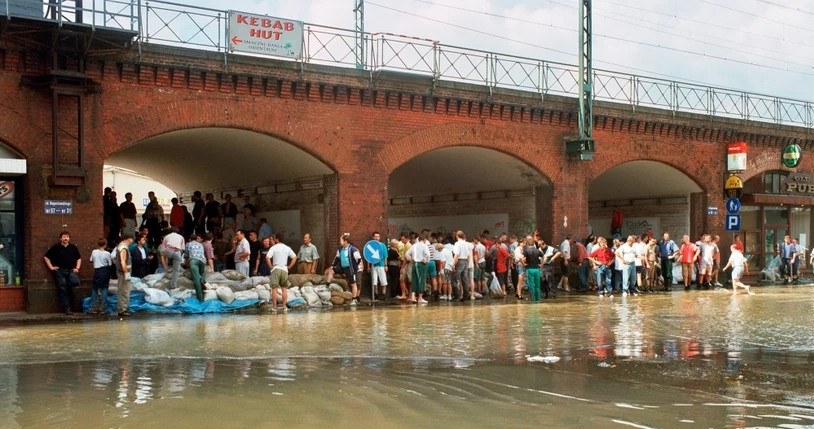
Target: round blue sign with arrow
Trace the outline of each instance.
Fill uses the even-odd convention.
[[[379,241],[371,240],[364,245],[363,252],[363,256],[366,261],[371,264],[376,264],[378,263],[387,257],[387,248],[385,244]]]

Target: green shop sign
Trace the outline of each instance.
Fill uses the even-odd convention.
[[[800,146],[796,144],[789,144],[783,149],[782,154],[782,164],[788,168],[794,168],[798,166],[801,160],[802,150]]]

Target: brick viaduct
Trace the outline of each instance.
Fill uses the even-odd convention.
[[[653,160],[675,167],[698,184],[702,192],[691,196],[693,234],[702,231],[723,233],[723,211],[709,217],[703,208],[710,202],[721,200],[727,142],[742,140],[749,142],[749,166],[743,180],[765,171],[780,169],[780,152],[785,143],[796,142],[807,150],[814,142],[811,129],[648,109],[633,109],[626,105],[598,103],[594,106],[596,151],[592,161],[569,160],[564,152],[564,141],[576,133],[576,102],[568,99],[497,89],[490,93],[487,88],[400,74],[379,74],[373,77],[355,70],[246,57],[232,57],[225,71],[222,54],[148,45],[139,53],[134,50],[89,56],[86,72],[100,88],[88,96],[84,116],[86,127],[82,164],[86,175],[83,186],[51,186],[52,147],[50,125],[51,99],[48,92],[20,84],[24,75],[42,73],[51,67],[46,53],[5,43],[0,45],[0,140],[27,160],[28,172],[24,180],[24,218],[25,270],[22,276],[29,288],[46,288],[51,279],[42,262],[42,255],[65,225],[73,231],[73,239],[87,255],[102,228],[102,167],[108,156],[150,137],[177,130],[205,127],[222,127],[244,129],[277,137],[313,155],[336,172],[325,202],[332,214],[326,220],[326,235],[335,237],[342,230],[363,238],[373,229],[386,229],[389,173],[414,157],[442,147],[473,146],[497,150],[517,158],[534,168],[552,184],[546,208],[538,211],[537,223],[546,235],[556,239],[565,233],[561,219],[568,215],[570,232],[584,235],[588,216],[588,189],[592,180],[615,166],[634,160]],[[42,214],[45,198],[75,200],[74,214],[60,219]],[[814,172],[814,157],[805,157],[799,169]],[[89,279],[92,270],[86,263],[81,274]]]

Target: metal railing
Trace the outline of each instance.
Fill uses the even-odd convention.
[[[98,27],[111,28],[131,31],[135,32],[139,31],[140,15],[141,9],[139,0],[0,0],[0,13],[8,19],[19,18],[35,19],[56,22],[60,25],[67,24],[88,26],[93,28]]]
[[[402,71],[431,77],[438,80],[472,83],[493,88],[508,88],[537,93],[543,99],[549,94],[576,98],[578,94],[579,69],[574,65],[443,44],[435,41],[381,33],[363,33],[365,52],[363,68],[373,76],[380,71]],[[629,105],[632,109],[647,107],[715,116],[814,128],[814,103],[807,101],[598,69],[594,69],[593,99]],[[54,7],[58,8],[54,17],[62,22],[63,16],[81,15],[84,23],[139,31],[138,42],[171,45],[221,52],[228,62],[228,11],[187,5],[161,0],[83,0],[88,7],[78,8],[75,1],[0,0],[8,15],[9,4],[38,4],[47,20]],[[305,24],[302,57],[292,61],[348,67],[357,67],[356,31],[312,24]]]

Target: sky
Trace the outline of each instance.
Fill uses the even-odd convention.
[[[814,102],[814,0],[593,0],[593,54],[594,68],[707,85]],[[446,44],[576,65],[578,58],[578,0],[365,0],[365,31],[408,35],[433,40]],[[230,0],[226,6],[222,0],[198,0],[193,5],[263,14],[317,24],[350,29],[354,28],[354,0]],[[175,0],[192,5],[189,0]]]

